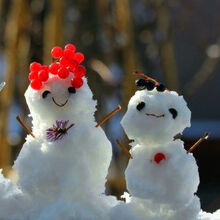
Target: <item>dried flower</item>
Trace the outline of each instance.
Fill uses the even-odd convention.
[[[47,129],[46,132],[46,136],[48,140],[52,141],[56,141],[61,139],[67,134],[68,134],[67,132],[70,128],[74,126],[74,124],[69,124],[71,125],[67,127],[67,126],[69,122],[69,120],[65,121],[61,120],[56,120],[56,125],[53,125],[53,127]]]

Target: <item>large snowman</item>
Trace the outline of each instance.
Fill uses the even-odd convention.
[[[190,220],[203,219],[203,213],[200,212],[200,202],[198,198],[195,194],[199,183],[198,167],[192,154],[185,151],[183,142],[180,140],[174,140],[174,136],[179,133],[182,133],[185,128],[190,126],[191,113],[183,97],[178,95],[175,91],[170,91],[153,79],[146,76],[136,81],[136,84],[140,90],[131,98],[128,105],[128,109],[121,122],[122,126],[130,139],[134,140],[131,151],[132,157],[126,170],[126,176],[127,186],[132,198],[127,198],[127,202],[118,205],[112,209],[110,214],[112,219],[116,219],[116,216],[119,215],[118,219],[137,220]]]
[[[17,171],[19,178],[17,185],[13,185],[10,181],[1,176],[0,179],[0,219],[8,220],[27,219],[38,219],[43,220],[50,219],[97,220],[108,219],[107,215],[107,211],[114,202],[113,198],[104,196],[106,177],[112,154],[111,145],[100,127],[95,128],[96,123],[94,116],[96,109],[96,102],[93,98],[93,94],[89,88],[85,76],[85,68],[80,64],[83,60],[83,54],[75,52],[75,46],[68,44],[63,51],[60,47],[55,47],[52,51],[53,58],[58,59],[48,67],[35,62],[30,65],[31,72],[29,76],[31,82],[25,94],[26,99],[32,119],[33,127],[32,131],[35,137],[28,135],[21,151],[15,163],[13,168]]]

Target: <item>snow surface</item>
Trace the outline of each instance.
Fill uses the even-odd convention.
[[[202,220],[219,220],[220,218],[220,210],[217,210],[217,211],[213,213],[209,213],[201,211],[199,214],[199,218],[197,219]]]
[[[91,91],[88,86],[86,78],[84,78],[84,85],[73,94],[68,93],[68,89],[71,85],[70,80],[72,76],[66,79],[60,79],[56,76],[50,74],[50,79],[47,81],[42,89],[38,91],[34,90],[29,86],[25,94],[26,101],[30,110],[30,116],[33,120],[33,132],[36,138],[28,135],[19,155],[14,164],[13,168],[17,171],[19,178],[17,185],[14,185],[2,176],[0,176],[0,219],[9,220],[16,220],[37,219],[41,220],[52,219],[70,219],[85,220],[108,219],[107,212],[116,202],[113,197],[104,196],[106,177],[112,154],[111,144],[100,127],[95,128],[96,123],[94,118],[94,114],[96,110],[96,102]],[[46,130],[54,125],[57,120],[68,120],[74,125],[62,139],[55,142],[48,141],[46,137]],[[61,105],[68,99],[66,106],[60,107],[54,104],[52,97]],[[46,90],[51,92],[44,100],[42,97],[42,93]]]

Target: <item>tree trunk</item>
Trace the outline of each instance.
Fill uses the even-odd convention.
[[[11,151],[10,147],[8,143],[8,133],[7,135],[8,127],[8,113],[12,104],[13,100],[13,96],[14,92],[16,75],[19,57],[18,56],[18,47],[19,37],[22,32],[24,27],[24,23],[27,3],[26,0],[14,0],[11,7],[10,12],[6,26],[5,36],[6,48],[5,52],[6,58],[6,64],[7,68],[6,71],[6,86],[0,95],[1,110],[0,113],[0,145],[1,149],[0,160],[0,167],[4,169],[4,173],[7,173],[8,168],[10,168],[10,163]]]
[[[48,12],[48,16],[46,16],[44,24],[44,62],[46,65],[51,63],[51,56],[50,52],[51,48],[57,45],[61,46],[63,45],[64,31],[64,2],[66,1],[58,0],[50,0],[50,11]]]
[[[178,74],[175,57],[174,47],[171,34],[171,29],[169,13],[167,3],[163,0],[156,0],[152,3],[155,8],[157,17],[157,29],[159,37],[160,45],[160,49],[161,61],[162,67],[166,82],[168,88],[178,91],[179,90],[178,79]]]

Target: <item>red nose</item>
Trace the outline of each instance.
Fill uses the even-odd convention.
[[[157,164],[161,164],[159,163],[163,160],[166,160],[166,157],[164,153],[158,152],[160,153],[156,153],[154,156],[154,160]]]

